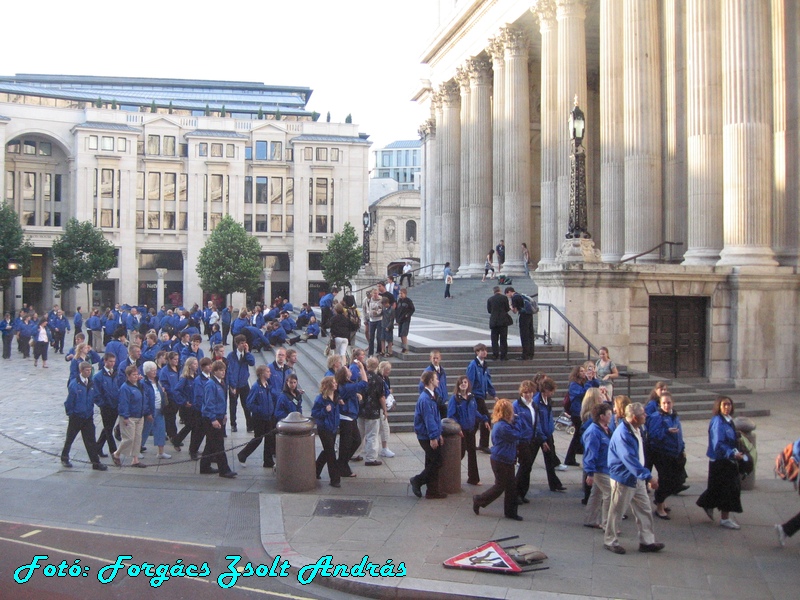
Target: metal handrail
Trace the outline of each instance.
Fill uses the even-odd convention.
[[[599,356],[599,350],[558,308],[549,303],[539,303],[540,312],[542,307],[548,308],[547,329],[544,335],[549,338],[548,332],[551,331],[551,316],[553,311],[567,323],[567,331],[565,348],[568,354],[570,350],[570,333],[572,329],[587,345],[587,360],[592,360],[592,351]]]
[[[388,277],[388,273],[386,276],[380,279],[375,280],[374,282],[356,290],[351,290],[351,294],[355,296],[357,294],[380,283],[385,283]],[[417,272],[424,269],[428,269],[434,267],[440,266],[444,267],[446,263],[434,263],[419,267],[410,271],[411,273],[416,275]]]
[[[635,263],[637,258],[651,253],[662,248],[667,245],[669,246],[670,250],[670,256],[668,260],[672,261],[672,246],[682,246],[683,242],[664,241],[656,246],[646,251],[625,259],[619,261],[619,264],[622,264],[626,262],[632,261]]]

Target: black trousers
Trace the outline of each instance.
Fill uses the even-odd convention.
[[[64,344],[65,332],[60,330],[56,331],[53,331],[53,342],[54,352],[58,352],[63,353],[64,348]]]
[[[361,435],[358,426],[357,420],[349,421],[342,419],[340,423],[339,451],[338,466],[340,476],[349,477],[352,472],[349,466],[349,462],[361,443]]]
[[[182,442],[192,431],[193,426],[194,412],[193,408],[185,405],[179,406],[179,414],[184,424],[184,426],[172,436],[168,436],[173,443],[178,442]],[[175,424],[174,415],[171,419],[172,423]]]
[[[189,419],[185,421],[191,425],[191,431],[189,447],[190,455],[196,455],[199,451],[200,446],[205,437],[205,431],[201,411],[192,407],[187,414]]]
[[[95,437],[95,427],[92,417],[85,418],[74,415],[69,415],[69,417],[65,443],[61,453],[61,460],[65,461],[69,460],[69,454],[73,443],[79,432],[80,432],[86,450],[90,460],[93,463],[99,463],[99,457],[98,448]]]
[[[162,411],[163,416],[165,421],[165,429],[168,440],[172,441],[177,435],[177,429],[176,422],[175,418],[177,413],[172,411],[175,410],[171,408],[167,411]],[[170,406],[174,406],[174,400],[171,399]]]
[[[480,427],[479,440],[479,447],[482,449],[489,449],[490,431],[485,427]],[[490,417],[485,398],[476,397],[477,410],[480,414],[484,415],[488,418]]]
[[[555,451],[554,441],[552,435],[547,438],[548,451],[542,450],[544,458],[545,466],[550,491],[563,487],[561,482],[556,474],[555,469],[560,463]],[[535,462],[536,458],[541,447],[541,443],[534,440],[532,447],[532,462]]]
[[[435,448],[431,447],[431,440],[423,439],[425,440],[418,440],[421,447],[425,453],[424,470],[414,477],[419,486],[427,485],[430,492],[438,492],[438,477],[442,462],[441,449],[440,445]]]
[[[228,323],[222,323],[221,326],[222,345],[227,345],[228,336],[230,332],[230,324]]]
[[[234,392],[229,390],[229,413],[230,423],[233,428],[237,425],[237,397],[245,416],[246,425],[247,431],[252,431],[253,427],[251,421],[250,411],[246,408],[246,399],[249,394],[250,390],[249,384],[236,388]]]
[[[47,361],[48,357],[48,342],[42,342],[36,341],[34,345],[34,359],[37,360],[41,357],[43,361]]]
[[[200,473],[207,473],[211,468],[211,463],[216,462],[220,475],[225,474],[231,471],[227,459],[224,446],[224,425],[218,429],[213,427],[211,419],[204,417],[202,419],[206,439],[206,443],[200,463]]]
[[[19,335],[19,350],[22,354],[25,359],[29,358],[31,349],[30,344],[31,337]]]
[[[474,502],[482,507],[488,506],[501,495],[504,494],[504,515],[507,517],[515,517],[517,514],[517,493],[514,472],[514,465],[500,462],[492,459],[491,464],[492,469],[495,476],[495,481],[494,485],[483,493],[474,498]]]
[[[263,441],[264,445],[263,450],[263,467],[270,468],[274,467],[275,441],[275,434],[264,437],[266,433],[272,431],[275,427],[275,422],[274,418],[267,420],[255,417],[251,417],[251,421],[254,429],[254,437],[238,454],[238,459],[243,462],[254,452]]]
[[[800,512],[782,525],[785,534],[790,537],[794,535],[800,528]]]
[[[533,440],[528,441],[520,441],[517,446],[518,460],[519,466],[518,466],[515,478],[517,494],[520,498],[524,498],[528,492],[530,487],[530,479],[534,458]]]
[[[533,320],[533,314],[519,314],[519,326],[522,349],[522,358],[525,359],[534,357],[534,343]]]
[[[3,358],[6,359],[10,358],[11,352],[12,334],[3,335]]]
[[[480,481],[478,469],[476,447],[475,430],[464,430],[461,442],[461,455],[462,461],[466,453],[467,456],[468,468],[468,475],[467,484],[477,485]],[[484,429],[482,422],[480,427]]]
[[[376,336],[377,340],[378,350],[380,349],[380,334],[378,333],[381,327],[381,321],[369,321],[368,344],[368,356],[373,356],[376,349]]]
[[[330,326],[329,323],[333,315],[333,310],[329,307],[321,307],[321,332],[326,335]]]
[[[412,285],[412,273],[408,272],[410,273],[402,273],[400,277],[399,284],[400,287],[402,287],[404,278],[407,278],[408,286],[411,287]]]
[[[76,336],[80,333],[82,333],[82,327],[81,325],[77,325],[74,330],[73,337],[73,347],[77,345],[75,341]]]
[[[331,484],[338,484],[340,481],[340,473],[339,475],[335,451],[336,432],[332,432],[322,429],[318,429],[318,435],[323,447],[323,449],[318,456],[316,460],[316,476],[320,477],[323,469],[327,464],[328,473]]]
[[[502,326],[490,327],[492,351],[493,357],[503,359],[507,358],[508,350],[507,336],[508,336],[508,325]]]
[[[100,413],[103,425],[103,428],[97,441],[98,452],[102,450],[104,444],[108,443],[109,453],[114,453],[117,449],[116,441],[113,435],[113,430],[118,417],[118,413],[116,409],[111,406],[100,406]]]
[[[573,467],[576,463],[576,454],[582,454],[583,452],[581,437],[581,429],[582,423],[580,415],[570,415],[571,421],[575,429],[574,433],[567,451],[564,463]]]

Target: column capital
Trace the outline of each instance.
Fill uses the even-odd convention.
[[[504,61],[504,45],[500,36],[500,35],[490,38],[486,50],[495,65],[502,65]]]
[[[469,93],[470,80],[469,65],[469,59],[463,66],[459,66],[456,70],[456,74],[454,78],[461,89],[461,94]]]
[[[452,80],[449,80],[441,85],[439,89],[440,98],[443,105],[457,105],[460,101],[460,92],[458,83]]]
[[[556,16],[556,0],[536,0],[530,10],[536,17],[538,22],[540,23],[540,28],[549,27],[555,24]]]
[[[163,279],[167,273],[168,271],[167,269],[163,268],[159,268],[157,269],[156,270],[157,276],[159,279]]]
[[[557,15],[568,14],[573,14],[577,13],[584,16],[590,2],[590,0],[554,0],[557,10]]]
[[[467,65],[468,73],[472,86],[487,85],[491,84],[492,78],[492,63],[487,58],[477,57],[467,61]]]
[[[529,45],[529,39],[526,31],[512,27],[506,27],[501,30],[500,37],[503,43],[506,56],[527,56]]]
[[[434,138],[435,136],[436,128],[435,119],[427,119],[419,126],[418,132],[423,141],[427,138]]]

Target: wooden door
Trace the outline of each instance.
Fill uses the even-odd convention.
[[[674,377],[705,377],[706,321],[707,297],[666,297],[654,296],[650,298],[648,368],[650,373]]]

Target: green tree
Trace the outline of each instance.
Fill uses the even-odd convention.
[[[52,247],[53,259],[53,286],[62,291],[77,287],[81,284],[87,284],[87,306],[91,306],[88,285],[107,277],[109,270],[116,265],[115,248],[90,221],[79,222],[75,217],[68,221],[63,235],[55,240]]]
[[[204,116],[210,116],[210,108],[208,102],[205,106],[204,112]]]
[[[227,115],[226,105],[225,107],[224,103],[221,108],[220,115],[222,117],[226,117]]]
[[[6,289],[11,279],[21,274],[30,265],[31,243],[25,239],[19,216],[12,207],[4,202],[0,202],[0,288]],[[20,267],[17,271],[7,268],[12,261]]]
[[[226,214],[218,224],[200,251],[196,271],[200,279],[201,286],[204,291],[226,295],[236,292],[250,293],[256,290],[263,272],[263,265],[260,254],[261,250],[258,240],[246,232],[243,226]]]
[[[281,108],[277,108],[274,116],[274,120],[279,121],[280,121],[282,117],[280,109]]]
[[[312,119],[312,121],[317,122],[320,116],[320,115],[321,114],[316,111],[312,111],[311,115]]]
[[[103,101],[101,97],[98,97],[97,101],[95,102],[95,106],[98,108],[103,108]]]
[[[173,102],[170,100],[168,107],[168,114],[173,114]]]
[[[112,99],[111,108],[113,110],[117,110],[118,107],[116,99]]]
[[[348,124],[352,123],[352,115],[350,114],[349,113],[345,119],[345,123]]]
[[[153,100],[150,107],[150,112],[152,113],[156,113],[157,111],[157,106],[155,100]]]
[[[262,106],[259,106],[257,117],[258,120],[262,120],[264,119],[264,115]]]
[[[326,120],[326,122],[331,122],[331,115],[329,110],[327,113]]]
[[[328,284],[340,288],[351,287],[350,281],[356,274],[361,266],[362,260],[362,248],[355,230],[350,223],[346,221],[342,232],[334,235],[328,243],[326,252],[322,255],[323,277]]]

